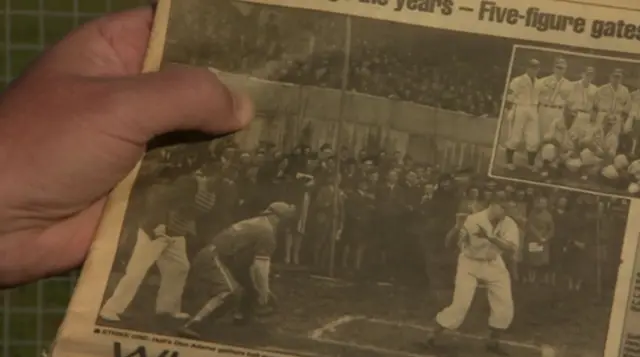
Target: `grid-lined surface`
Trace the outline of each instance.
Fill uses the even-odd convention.
[[[9,81],[17,77],[34,58],[40,54],[43,49],[57,41],[75,27],[105,13],[129,8],[148,2],[140,0],[0,0],[0,85],[3,90]],[[38,357],[49,345],[53,339],[63,317],[75,284],[75,273],[66,276],[54,278],[14,289],[0,292],[0,357]]]

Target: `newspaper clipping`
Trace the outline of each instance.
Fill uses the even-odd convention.
[[[195,357],[206,356],[397,357],[432,356],[640,357],[640,262],[637,258],[640,208],[640,28],[638,11],[624,5],[539,0],[531,7],[517,1],[428,0],[160,0],[146,67],[150,71],[175,63],[207,67],[231,87],[251,93],[256,105],[256,117],[247,129],[224,138],[152,148],[136,169],[114,192],[53,351],[53,357]]]

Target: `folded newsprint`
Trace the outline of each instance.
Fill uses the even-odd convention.
[[[231,87],[249,92],[256,102],[256,116],[248,129],[225,138],[164,146],[151,150],[138,167],[113,193],[66,318],[51,351],[53,357],[344,356],[352,357],[411,356],[568,356],[585,357],[640,356],[640,264],[636,259],[640,229],[640,56],[640,14],[628,0],[620,5],[540,0],[530,7],[519,1],[437,0],[160,0],[146,67],[151,72],[173,62],[208,67]]]

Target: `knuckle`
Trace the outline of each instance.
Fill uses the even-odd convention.
[[[195,96],[207,106],[208,115],[216,117],[229,117],[233,115],[233,96],[231,92],[220,80],[215,74],[205,69],[190,72],[189,82]]]

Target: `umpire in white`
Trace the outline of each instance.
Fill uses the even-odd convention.
[[[156,264],[160,273],[160,286],[157,294],[156,313],[178,319],[185,319],[190,317],[182,311],[182,296],[190,266],[187,256],[187,246],[186,235],[195,233],[195,220],[210,211],[216,201],[214,191],[215,179],[189,176],[181,176],[168,187],[160,187],[147,193],[149,201],[144,216],[140,218],[137,240],[124,275],[119,281],[113,293],[101,309],[100,316],[104,321],[118,321],[133,299],[152,265]]]
[[[506,215],[505,209],[507,202],[496,198],[490,204],[488,208],[480,212],[468,216],[459,234],[459,242],[460,252],[457,269],[453,299],[452,303],[438,314],[435,319],[436,327],[428,339],[425,347],[429,349],[438,349],[437,338],[446,330],[455,330],[463,323],[472,302],[477,287],[480,283],[486,286],[490,308],[489,325],[491,332],[487,345],[488,351],[501,356],[508,356],[507,352],[501,346],[499,341],[502,334],[511,324],[514,314],[510,275],[502,256],[514,254],[518,249],[520,232],[518,226],[514,220]]]

